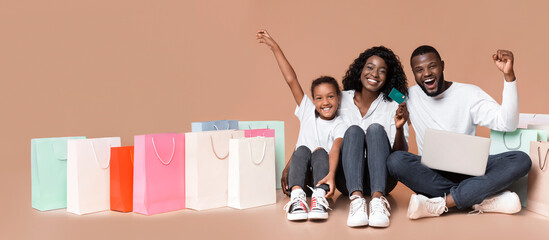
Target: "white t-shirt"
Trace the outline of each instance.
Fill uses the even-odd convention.
[[[426,128],[429,128],[470,135],[475,135],[478,124],[499,131],[514,131],[518,124],[519,115],[518,94],[516,85],[516,81],[510,82],[505,81],[504,84],[502,105],[500,105],[491,97],[481,89],[474,85],[454,82],[448,89],[439,95],[434,97],[428,97],[418,85],[413,86],[409,88],[409,98],[407,105],[410,115],[410,119],[415,130],[419,156],[422,154],[423,141]]]
[[[364,117],[361,114],[359,109],[354,102],[354,98],[355,90],[342,91],[342,97],[339,114],[342,118],[349,126],[354,125],[358,125],[365,131],[372,123],[377,123],[384,127],[392,147],[395,142],[396,126],[394,119],[399,104],[394,101],[384,101],[382,93],[373,101]],[[404,135],[407,143],[408,139],[409,133],[408,125],[404,123]]]
[[[347,126],[343,120],[338,116],[337,116],[331,120],[323,120],[315,114],[316,110],[313,102],[309,99],[307,95],[304,95],[302,101],[299,106],[296,107],[295,114],[300,121],[300,127],[298,139],[296,146],[296,148],[300,146],[305,146],[309,148],[311,152],[320,147],[324,149],[329,153],[334,141],[338,138],[343,138],[345,132],[347,128]]]

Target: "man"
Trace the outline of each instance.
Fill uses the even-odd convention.
[[[444,62],[435,48],[425,45],[417,48],[411,55],[411,65],[417,85],[409,88],[409,99],[407,105],[415,132],[419,155],[421,155],[425,130],[429,128],[464,134],[475,135],[477,125],[500,131],[514,131],[518,125],[519,107],[516,80],[513,68],[514,58],[512,52],[505,50],[499,50],[492,57],[496,66],[504,75],[503,103],[500,105],[480,88],[470,84],[465,84],[444,80]],[[417,193],[411,196],[407,216],[412,219],[439,216],[450,208],[466,209],[471,207],[477,212],[495,212],[513,214],[522,210],[517,194],[503,190],[530,171],[531,161],[527,154],[517,151],[507,152],[489,156],[485,175],[476,177],[434,170],[421,164],[421,156],[398,150],[389,156],[387,166],[390,174]]]

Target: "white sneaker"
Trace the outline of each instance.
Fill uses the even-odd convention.
[[[328,214],[327,209],[330,209],[327,201],[325,197],[326,193],[324,189],[320,188],[314,188],[316,189],[310,188],[313,192],[311,198],[311,208],[309,213],[308,214],[308,218],[311,219],[326,219],[328,218]]]
[[[284,209],[287,213],[287,219],[291,221],[306,220],[308,217],[308,213],[307,213],[309,209],[307,204],[306,201],[306,197],[305,192],[301,189],[297,189],[292,191],[291,190],[291,195],[290,200],[284,207]]]
[[[425,217],[433,217],[440,216],[443,212],[447,212],[448,208],[446,207],[446,203],[444,198],[440,197],[432,198],[430,199],[420,194],[413,194],[411,197],[407,213],[407,217],[411,219],[417,219]]]
[[[347,221],[347,225],[350,227],[355,227],[364,226],[368,225],[368,221],[367,208],[366,200],[360,196],[352,195],[350,198],[351,201],[350,206],[349,213]]]
[[[473,205],[473,211],[469,213],[476,213],[478,214],[486,212],[492,212],[510,214],[515,214],[521,210],[521,204],[520,200],[518,196],[515,192],[507,191],[500,193],[493,196],[485,199],[482,203]]]
[[[373,227],[388,227],[390,223],[390,222],[389,218],[390,214],[389,210],[391,209],[389,203],[385,197],[381,196],[380,198],[374,198],[370,201],[369,210],[369,225]]]

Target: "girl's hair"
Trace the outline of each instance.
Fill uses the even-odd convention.
[[[387,76],[385,84],[380,90],[383,95],[385,101],[392,101],[388,96],[393,87],[405,95],[407,95],[407,80],[398,56],[394,54],[391,50],[383,46],[378,46],[366,50],[362,53],[359,56],[349,67],[342,81],[344,90],[354,90],[358,92],[362,92],[363,86],[360,78],[364,66],[368,58],[375,55],[383,59],[387,65]]]
[[[313,81],[311,87],[311,97],[314,98],[314,90],[318,85],[323,84],[325,83],[330,84],[336,89],[338,97],[339,96],[341,95],[341,91],[337,82],[333,77],[327,76],[321,76]]]

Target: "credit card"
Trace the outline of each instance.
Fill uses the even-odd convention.
[[[397,89],[393,88],[388,96],[396,102],[400,104],[404,102],[406,100],[406,96],[399,91]]]

